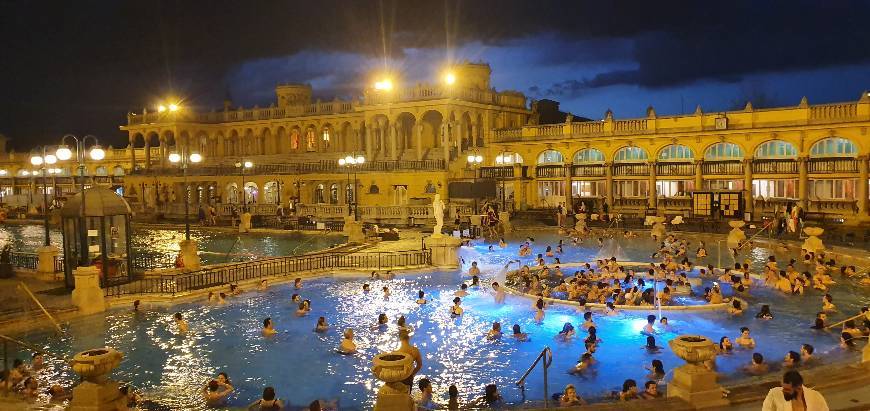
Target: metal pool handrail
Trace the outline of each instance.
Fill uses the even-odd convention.
[[[525,380],[543,358],[544,359],[542,367],[543,367],[544,403],[545,408],[549,406],[548,381],[548,369],[551,364],[553,359],[552,352],[549,346],[546,346],[537,357],[530,367],[526,371],[520,379],[515,384],[521,387],[523,398],[525,398]]]
[[[0,334],[0,340],[2,340],[3,352],[3,369],[4,371],[8,370],[8,362],[9,358],[8,349],[8,344],[10,343],[38,353],[60,359],[68,363],[70,359],[65,356],[52,353],[44,350],[31,344],[24,342],[2,334]]]

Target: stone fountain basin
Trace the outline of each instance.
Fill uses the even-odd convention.
[[[115,349],[106,347],[81,352],[74,355],[70,365],[75,372],[86,379],[96,378],[108,374],[119,365],[123,358],[123,354]]]
[[[717,355],[716,345],[713,341],[706,337],[698,335],[680,335],[669,341],[669,345],[674,353],[680,358],[691,364],[700,364],[706,361],[711,360]]]
[[[372,371],[376,378],[389,383],[403,381],[409,377],[412,373],[414,368],[413,358],[409,355],[403,352],[393,351],[394,352],[380,353],[373,358],[373,364]]]

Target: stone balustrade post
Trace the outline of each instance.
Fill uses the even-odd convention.
[[[868,178],[868,166],[868,155],[862,155],[857,158],[858,164],[859,177],[857,191],[858,199],[857,203],[858,213],[858,218],[862,220],[868,219]]]
[[[805,155],[798,158],[799,174],[799,184],[798,188],[799,194],[799,204],[804,210],[808,210],[809,203],[808,202],[808,187],[809,183],[808,176],[808,159]]]
[[[752,162],[752,158],[747,158],[743,160],[744,190],[745,194],[744,203],[744,212],[753,213],[754,211],[753,184]]]
[[[656,188],[656,162],[649,162],[648,165],[649,169],[648,186],[648,207],[652,209],[656,209],[657,197],[658,194]]]

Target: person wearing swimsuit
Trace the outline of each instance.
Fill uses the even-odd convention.
[[[266,387],[263,392],[263,398],[256,401],[247,407],[248,411],[280,411],[284,409],[282,401],[276,398],[276,394],[273,387]]]

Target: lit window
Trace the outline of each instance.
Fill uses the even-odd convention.
[[[563,162],[563,157],[561,153],[555,150],[544,150],[538,157],[537,164],[557,164]]]
[[[744,156],[741,148],[737,145],[733,143],[722,142],[716,143],[708,147],[704,156],[706,160],[720,161],[725,160],[742,160]]]
[[[617,151],[614,157],[614,162],[636,162],[645,161],[649,159],[647,152],[643,149],[639,147],[624,147]]]
[[[854,157],[858,155],[858,150],[855,144],[850,140],[838,137],[830,137],[817,142],[813,145],[810,151],[810,157]]]
[[[679,161],[692,160],[694,157],[693,151],[690,148],[683,145],[676,144],[672,144],[665,147],[660,151],[658,156],[658,160],[665,161]]]
[[[779,158],[784,159],[797,157],[797,149],[793,144],[780,140],[772,140],[761,144],[755,151],[755,158],[764,159],[775,159]]]
[[[604,162],[604,155],[600,150],[592,148],[589,148],[580,150],[574,155],[573,160],[573,164],[595,163],[599,163]]]

